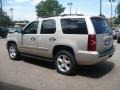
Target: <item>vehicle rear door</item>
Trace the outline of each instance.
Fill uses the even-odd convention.
[[[46,57],[51,58],[52,56],[52,52],[53,46],[54,46],[57,39],[57,35],[56,32],[57,34],[56,29],[56,23],[55,19],[45,19],[41,21],[42,25],[41,23],[40,34],[38,36],[38,40],[37,45],[38,51],[37,49],[38,53],[37,54],[43,57]]]

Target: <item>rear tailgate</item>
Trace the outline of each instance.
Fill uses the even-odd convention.
[[[100,52],[104,52],[110,50],[112,48],[113,44],[113,34],[109,26],[104,18],[100,17],[93,17],[91,18],[96,34],[96,41],[97,39],[96,47],[96,51]]]
[[[113,39],[112,35],[108,34],[98,34],[97,36],[96,34],[97,44],[96,50],[99,52],[102,52],[108,50],[110,50],[112,48],[113,44]]]

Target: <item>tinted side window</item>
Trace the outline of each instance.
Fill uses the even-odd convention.
[[[84,18],[70,18],[68,19],[61,19],[61,24],[63,33],[66,34],[88,34],[88,32],[85,20]]]
[[[95,29],[97,35],[98,34],[102,34],[111,32],[111,30],[109,26],[104,18],[97,17],[93,17],[92,19],[91,17],[91,20]]]
[[[24,31],[24,34],[37,34],[38,25],[38,21],[34,21],[36,22],[33,22],[26,27]]]
[[[44,20],[42,23],[41,30],[41,34],[51,34],[55,33],[56,29],[56,25],[54,20],[50,19],[51,20]]]

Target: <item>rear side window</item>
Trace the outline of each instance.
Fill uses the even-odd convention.
[[[42,22],[41,33],[42,34],[54,34],[56,30],[56,25],[55,20],[49,19],[51,20],[45,20]]]
[[[91,20],[95,29],[96,34],[102,34],[111,32],[111,30],[108,24],[107,25],[107,21],[103,18],[97,17],[93,17],[95,18],[91,18]]]
[[[61,24],[63,33],[66,34],[88,34],[88,32],[85,20],[84,18],[69,18],[67,19],[61,19]]]

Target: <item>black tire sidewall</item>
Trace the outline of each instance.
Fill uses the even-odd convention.
[[[0,36],[3,38],[5,38],[5,36]]]
[[[117,43],[120,43],[120,40],[117,40]]]
[[[70,52],[63,50],[61,51],[60,51],[56,54],[54,60],[55,58],[55,64],[57,71],[58,72],[64,75],[73,75],[75,73],[76,65],[77,67],[76,62],[74,55],[73,56]],[[71,67],[69,71],[65,72],[63,72],[60,70],[59,69],[57,66],[57,60],[58,56],[60,56],[61,55],[65,55],[69,58],[71,63]]]
[[[117,39],[117,43],[120,43],[119,39],[118,41]]]

